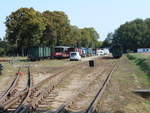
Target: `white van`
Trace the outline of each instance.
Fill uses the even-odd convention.
[[[81,60],[81,56],[80,56],[79,52],[70,52],[70,61],[77,60],[75,61],[80,61]]]
[[[104,55],[106,55],[110,54],[109,49],[105,49],[107,48],[103,49],[104,53]]]
[[[104,51],[100,49],[98,51],[97,49],[97,54],[98,56],[103,55],[104,55]]]

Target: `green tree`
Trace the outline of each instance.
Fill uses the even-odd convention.
[[[94,28],[84,28],[82,29],[81,30],[81,43],[82,47],[86,47],[89,48],[87,47],[94,48],[95,48],[99,38],[100,38],[99,35]]]
[[[7,28],[6,33],[6,39],[13,48],[17,48],[17,50],[20,50],[25,47],[34,46],[40,46],[41,44],[41,37],[43,36],[43,32],[45,29],[45,22],[43,17],[42,14],[36,11],[32,8],[21,8],[16,11],[11,13],[7,18],[6,16],[6,21],[5,23]]]
[[[3,40],[0,38],[0,56],[5,56],[7,51],[7,43]]]
[[[65,45],[65,41],[64,43],[65,38],[68,38],[69,37],[70,27],[70,22],[67,15],[63,12],[59,11],[52,11],[54,12],[49,11],[45,11],[44,13],[43,11],[43,16],[45,17],[46,21],[46,32],[44,32],[45,36],[44,34],[43,40],[48,39],[46,40],[50,40],[48,41],[52,43],[50,44],[56,45],[54,44],[59,45]]]
[[[113,37],[113,33],[108,33],[108,34],[105,40],[103,41],[102,46],[103,47],[110,47],[112,43]]]
[[[149,43],[150,39],[149,40],[150,33],[149,20],[145,20],[145,21],[141,19],[137,19],[135,20],[130,22],[126,22],[126,23],[122,25],[115,31],[113,39],[113,44],[117,43],[121,44],[124,50],[125,51],[129,50],[133,50],[133,51],[137,50],[137,48],[149,47]]]

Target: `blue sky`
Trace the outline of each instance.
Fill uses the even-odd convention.
[[[60,11],[64,11],[68,16],[72,25],[75,25],[82,28],[83,27],[94,27],[100,35],[100,36],[103,41],[109,32],[115,32],[113,31],[119,27],[119,26],[127,21],[130,21],[134,19],[139,18],[145,19],[146,18],[150,18],[150,1],[148,0],[5,0],[1,0],[0,3],[0,37],[2,37],[5,35],[5,31],[6,29],[4,24],[6,16],[10,15],[12,11],[14,11],[22,7],[32,7],[36,10],[40,11],[41,12],[47,10],[53,11],[54,10]]]

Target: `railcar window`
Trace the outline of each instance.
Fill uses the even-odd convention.
[[[63,52],[63,48],[55,48],[55,52]]]

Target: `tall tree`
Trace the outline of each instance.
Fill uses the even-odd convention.
[[[113,33],[111,32],[112,33],[108,33],[106,38],[103,42],[102,47],[110,47],[112,43],[113,37]]]
[[[66,38],[69,37],[70,27],[70,22],[67,15],[63,12],[59,11],[50,12],[52,11],[47,11],[43,12],[43,14],[44,18],[45,16],[47,28],[46,30],[48,31],[45,32],[45,36],[43,37],[44,39],[42,40],[47,39],[50,41],[51,40],[55,41],[53,42],[57,44],[55,45],[62,45],[66,44],[62,41]]]
[[[44,19],[40,13],[36,11],[32,8],[21,8],[16,11],[11,13],[7,18],[6,16],[6,21],[5,23],[7,28],[6,33],[6,39],[12,47],[20,49],[25,47],[34,46],[38,46],[42,43],[40,41],[43,34],[43,32],[45,29],[45,24]]]
[[[136,50],[137,48],[150,47],[149,44],[150,39],[149,36],[150,32],[149,23],[148,25],[149,21],[147,20],[137,19],[135,20],[130,22],[126,22],[126,23],[122,25],[115,31],[113,39],[113,43],[117,43],[121,44],[124,50],[124,51],[131,50]]]

